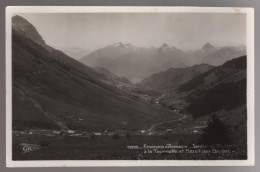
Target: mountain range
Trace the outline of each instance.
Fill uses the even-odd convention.
[[[236,124],[244,118],[246,109],[246,56],[238,56],[245,53],[245,46],[217,48],[209,44],[205,44],[201,49],[191,52],[186,52],[165,44],[158,48],[152,48],[136,47],[130,44],[118,43],[93,52],[87,56],[83,57],[80,62],[68,56],[64,53],[47,45],[34,26],[20,16],[14,16],[12,22],[12,57],[13,99],[13,129],[42,128],[65,128],[83,130],[128,129],[138,129],[145,128],[157,122],[177,118],[179,114],[148,102],[159,102],[167,107],[171,106],[175,109],[180,109],[192,115],[195,119],[213,113],[220,113],[231,121],[237,120]],[[142,97],[144,101],[140,101],[134,97]],[[141,81],[137,86],[133,82]],[[164,95],[158,99],[157,95]],[[191,65],[196,62],[200,64]],[[210,63],[200,63],[205,61]],[[88,66],[97,66],[92,68]]]
[[[163,44],[160,48],[152,48],[136,47],[130,44],[117,43],[112,45],[99,49],[80,59],[81,62],[87,65],[94,67],[104,67],[108,69],[117,75],[126,77],[135,83],[139,82],[143,78],[148,76],[151,74],[159,72],[172,66],[177,67],[186,67],[182,59],[178,58],[171,57],[171,53],[176,53],[180,58],[179,50],[170,48],[167,44]]]
[[[199,64],[207,64],[215,66],[221,65],[227,61],[232,59],[246,54],[246,47],[242,45],[236,46],[215,47],[209,43],[207,43],[200,49],[192,51],[184,51],[175,47],[170,46],[165,43],[157,48],[153,47],[149,48],[141,47],[137,47],[130,44],[117,43],[100,49],[96,50],[80,59],[80,63],[81,62],[92,67],[103,67],[108,69],[117,75],[126,77],[133,82],[136,83],[140,82],[141,80],[159,72],[162,72],[170,68],[183,68],[188,67]]]
[[[13,22],[12,37],[12,85],[13,101],[12,108],[13,130],[20,130],[36,128],[37,129],[41,128],[45,129],[56,128],[95,131],[103,131],[107,129],[139,129],[148,127],[158,121],[163,120],[178,118],[179,114],[171,112],[167,109],[138,101],[122,95],[118,89],[102,82],[107,76],[73,59],[62,52],[47,45],[35,28],[26,20],[19,16],[14,16],[12,22]]]

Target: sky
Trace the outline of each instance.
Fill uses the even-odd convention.
[[[246,14],[230,13],[175,13],[109,13],[42,13],[24,13],[22,14],[18,14],[26,19],[32,24],[34,25],[47,44],[56,48],[72,47],[79,48],[88,51],[92,51],[118,42],[127,43],[141,47],[159,47],[164,43],[185,50],[193,50],[201,48],[206,43],[210,43],[215,46],[234,46],[243,44],[246,45]]]

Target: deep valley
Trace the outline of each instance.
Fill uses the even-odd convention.
[[[13,160],[103,160],[162,159],[180,160],[197,159],[247,159],[247,99],[246,95],[247,83],[247,59],[245,47],[215,47],[208,43],[198,50],[188,53],[164,43],[160,48],[144,48],[136,47],[130,44],[115,44],[99,49],[76,60],[59,50],[47,45],[34,26],[25,19],[19,16],[14,16],[12,26],[12,118]],[[214,154],[206,153],[156,153],[151,155],[144,153],[144,149],[128,149],[130,145],[142,148],[143,144],[160,145],[169,144],[187,146],[192,150],[197,145],[207,145],[207,141],[211,139],[210,127],[223,128],[223,133],[215,134],[217,138],[226,137],[229,142],[224,143],[216,142],[216,145],[230,145],[232,151],[227,154],[218,153]],[[24,152],[25,146],[32,146],[36,150]]]

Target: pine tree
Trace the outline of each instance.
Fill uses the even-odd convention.
[[[231,144],[232,140],[231,142],[230,132],[228,126],[223,123],[216,115],[213,115],[208,123],[206,129],[205,127],[204,132],[199,140],[199,144],[210,145],[214,145],[218,144],[225,145]]]

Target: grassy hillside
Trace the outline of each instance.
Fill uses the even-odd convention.
[[[189,112],[196,118],[210,113],[224,109],[229,110],[246,104],[246,55],[229,61],[224,64],[209,71],[198,76],[186,83],[182,85],[178,88],[179,92],[187,92],[188,94],[186,99],[190,105],[185,109]]]
[[[121,95],[112,88],[100,82],[97,78],[104,77],[96,72],[84,65],[72,59],[59,51],[53,49],[49,51],[38,44],[27,38],[17,31],[13,30],[12,58],[13,78],[13,127],[18,129],[35,128],[66,128],[88,130],[121,129],[145,128],[161,120],[178,118],[178,115],[158,106],[153,106],[135,101]]]
[[[151,89],[164,91],[168,92],[169,90],[173,90],[177,88],[179,86],[183,84],[193,78],[213,68],[214,67],[206,64],[199,64],[201,65],[196,65],[191,67],[183,68],[169,68],[168,70],[158,73],[155,74],[144,79],[140,82],[140,85]]]
[[[246,103],[246,81],[244,78],[244,80],[234,83],[226,83],[220,84],[214,87],[209,89],[202,92],[200,91],[196,92],[188,97],[188,101],[190,105],[187,108],[188,111],[192,113],[195,118],[201,116],[217,111],[223,109],[229,110],[236,107],[243,105]]]

